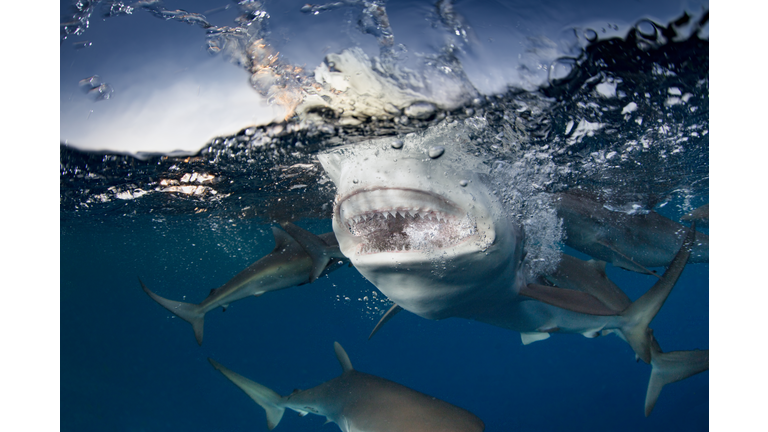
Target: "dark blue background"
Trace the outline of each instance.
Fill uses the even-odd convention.
[[[488,431],[537,430],[643,431],[708,429],[709,372],[666,386],[651,417],[643,417],[643,405],[650,366],[636,362],[629,346],[614,336],[589,339],[576,335],[553,335],[550,339],[522,347],[518,333],[464,320],[429,321],[404,312],[388,323],[370,342],[366,340],[376,321],[356,299],[375,289],[352,268],[343,268],[313,283],[236,302],[224,313],[214,309],[206,317],[204,345],[197,347],[189,324],[174,317],[142,293],[136,277],[164,297],[195,302],[201,301],[209,291],[273,248],[271,234],[264,226],[243,221],[224,229],[203,219],[167,218],[162,223],[135,216],[96,226],[85,221],[61,223],[61,430],[169,430],[266,430],[264,411],[210,366],[206,358],[211,357],[232,369],[285,395],[295,388],[307,389],[341,373],[331,346],[337,340],[345,347],[356,369],[381,376],[469,409],[485,422]],[[689,265],[652,326],[664,350],[708,348],[708,265]],[[611,268],[609,275],[634,299],[654,283],[652,278]],[[301,419],[288,410],[277,431],[333,430],[334,426],[322,426],[324,418],[310,415]],[[327,222],[305,225],[318,233],[331,230]],[[351,297],[349,304],[337,299],[338,295]],[[243,244],[240,252],[231,245]]]

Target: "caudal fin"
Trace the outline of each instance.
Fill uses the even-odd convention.
[[[682,246],[662,277],[651,289],[625,309],[621,314],[626,319],[620,330],[624,337],[633,349],[638,357],[647,363],[651,363],[651,338],[649,337],[648,326],[663,305],[680,276],[690,256],[695,236],[695,223],[688,232]]]
[[[266,411],[268,428],[271,430],[279,423],[284,413],[285,409],[282,403],[282,397],[272,390],[262,385],[248,379],[232,371],[210,358],[207,358],[209,362],[228,379],[235,384]]]
[[[154,300],[162,306],[177,316],[192,324],[193,329],[197,343],[201,346],[203,338],[204,318],[205,313],[201,311],[200,305],[187,303],[166,299],[150,291],[143,282],[139,279],[142,289]]]
[[[662,389],[665,385],[679,381],[709,369],[709,355],[708,350],[678,351],[663,353],[652,344],[651,355],[651,360],[652,370],[648,386],[645,403],[645,416],[648,417],[655,405]]]

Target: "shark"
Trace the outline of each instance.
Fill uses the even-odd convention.
[[[145,284],[139,279],[140,284],[145,293],[170,312],[191,324],[198,345],[202,345],[205,315],[210,311],[219,307],[226,309],[230,303],[250,296],[260,296],[264,293],[310,283],[322,275],[327,274],[343,266],[348,260],[340,253],[334,233],[327,233],[316,236],[290,222],[285,222],[281,225],[290,231],[300,233],[306,241],[313,241],[317,249],[321,249],[325,255],[337,259],[326,261],[326,265],[321,268],[313,264],[313,259],[305,251],[284,229],[272,227],[275,243],[275,247],[272,252],[261,258],[240,272],[220,287],[211,290],[208,296],[198,304],[188,303],[166,299],[149,290]]]
[[[651,365],[653,352],[648,326],[666,300],[692,254],[698,237],[694,229],[688,229],[663,276],[645,295],[627,305],[611,304],[593,293],[543,284],[529,279],[524,270],[524,235],[522,227],[509,218],[490,186],[488,166],[448,132],[410,134],[402,138],[383,138],[335,148],[319,154],[318,159],[337,189],[331,223],[341,251],[357,270],[394,303],[383,319],[387,320],[402,309],[427,319],[465,318],[520,332],[524,344],[548,338],[551,333],[577,333],[591,338],[610,331],[616,332],[630,344],[638,358]],[[312,258],[317,272],[332,259],[321,252],[319,247],[298,236],[297,240]],[[675,367],[685,370],[685,364]]]
[[[663,267],[669,264],[679,249],[688,230],[686,226],[664,217],[653,211],[622,211],[602,202],[591,194],[578,190],[571,190],[555,194],[555,201],[558,216],[562,218],[565,229],[565,244],[594,258],[606,261],[617,267],[645,274],[654,274],[648,267]],[[690,259],[691,263],[708,263],[709,244],[707,235],[697,231]],[[694,220],[689,217],[683,220]]]
[[[275,428],[281,420],[286,408],[296,411],[303,416],[309,413],[325,416],[328,422],[335,422],[343,432],[483,432],[484,424],[478,417],[466,410],[389,380],[354,370],[347,354],[339,343],[335,341],[334,349],[342,370],[341,375],[317,386],[303,391],[297,390],[287,396],[282,396],[270,389],[232,371],[209,357],[209,363],[265,410],[269,430]]]

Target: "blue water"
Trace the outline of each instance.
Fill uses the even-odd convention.
[[[238,301],[206,315],[204,345],[196,345],[191,326],[155,303],[141,289],[138,278],[162,297],[194,303],[273,249],[272,221],[289,215],[316,234],[332,231],[324,205],[333,200],[333,191],[315,175],[281,177],[283,167],[310,161],[336,137],[300,131],[271,140],[281,152],[242,150],[242,133],[211,141],[208,135],[188,144],[199,157],[133,158],[123,152],[152,151],[153,147],[121,147],[124,136],[88,135],[96,144],[69,141],[70,132],[89,127],[85,119],[134,100],[130,84],[120,85],[122,63],[158,65],[175,46],[187,56],[203,55],[204,31],[194,25],[163,20],[137,9],[135,14],[104,18],[96,14],[82,37],[67,36],[62,43],[62,134],[60,192],[61,431],[267,431],[264,411],[209,365],[209,358],[284,395],[315,386],[342,373],[333,351],[334,340],[342,344],[356,369],[385,378],[467,409],[483,420],[487,431],[697,431],[709,429],[709,371],[666,386],[649,418],[642,411],[651,366],[635,361],[631,347],[614,335],[589,339],[576,335],[558,335],[523,347],[518,333],[462,319],[430,321],[402,311],[370,341],[366,339],[388,304],[354,268],[344,267],[309,284]],[[491,121],[488,135],[477,138],[478,149],[510,164],[520,156],[509,148],[569,150],[566,155],[552,156],[552,165],[569,169],[551,188],[589,185],[620,197],[636,194],[661,205],[656,210],[673,219],[709,201],[708,70],[694,70],[698,60],[708,62],[708,45],[669,51],[625,69],[606,66],[606,59],[620,58],[621,47],[583,60],[585,74],[624,80],[620,86],[639,107],[636,112],[618,114],[627,103],[586,91],[593,79],[551,80],[530,68],[530,40],[540,28],[554,38],[570,25],[602,29],[601,37],[622,36],[643,18],[664,24],[679,16],[682,5],[656,1],[645,10],[633,2],[590,2],[589,7],[570,12],[555,0],[535,7],[526,2],[458,2],[454,4],[484,44],[484,50],[464,46],[458,56],[469,78],[482,93],[503,87],[504,98],[492,96],[473,111]],[[375,35],[359,30],[355,7],[320,14],[317,20],[297,12],[303,2],[266,2],[270,15],[263,35],[292,62],[312,69],[325,52],[358,45],[373,57],[379,48]],[[664,351],[709,349],[709,264],[689,264],[651,326]],[[396,39],[415,51],[429,49],[442,37],[434,16],[421,34],[419,12],[429,18],[434,2],[386,2]],[[183,173],[206,171],[226,180],[213,185],[219,195],[188,196],[156,191],[160,179],[180,178]],[[608,276],[634,300],[658,279],[608,266]],[[287,412],[275,431],[337,430],[321,417]],[[115,89],[112,99],[92,101],[78,87],[78,80],[97,73]],[[604,122],[604,128],[573,143],[567,122],[581,119]],[[168,2],[163,5],[202,13],[230,2]],[[634,71],[669,56],[668,70],[687,70],[691,76]],[[664,106],[672,86],[691,93],[688,105]],[[628,161],[609,166],[593,163],[613,151],[632,155]],[[335,129],[336,135],[359,140],[376,133],[368,129]],[[231,25],[236,9],[209,14],[214,25]],[[522,179],[535,178],[546,163],[531,161]],[[651,144],[638,150],[623,147],[631,139]],[[437,120],[409,123],[414,129],[429,129]],[[94,49],[73,46],[70,41],[94,40]],[[297,141],[305,143],[301,155],[292,156]],[[124,31],[123,39],[109,39],[109,31]],[[319,26],[318,37],[309,37],[311,24]],[[524,125],[508,118],[519,112]],[[534,54],[543,63],[551,54]],[[519,109],[528,100],[534,109]],[[253,137],[268,136],[261,128]],[[509,124],[521,128],[511,135]],[[128,131],[144,127],[128,124]]]
[[[430,321],[402,312],[370,341],[366,340],[376,321],[364,312],[363,302],[337,300],[339,295],[357,299],[375,289],[353,269],[344,268],[314,283],[236,302],[225,312],[211,311],[206,318],[204,345],[197,347],[189,324],[173,317],[141,291],[137,277],[166,297],[199,302],[209,291],[273,248],[271,235],[259,225],[242,222],[224,234],[179,216],[159,225],[145,219],[123,221],[113,226],[82,223],[61,224],[61,430],[118,430],[122,431],[181,430],[266,430],[264,411],[208,365],[207,356],[282,394],[312,387],[341,373],[331,345],[339,340],[358,370],[384,377],[471,410],[485,422],[487,431],[550,430],[698,431],[708,429],[709,372],[666,386],[650,418],[643,417],[643,405],[650,366],[636,362],[629,346],[614,336],[589,339],[573,335],[555,335],[545,341],[522,347],[518,333],[464,320]],[[689,265],[652,326],[664,350],[708,348],[708,264]],[[334,426],[322,426],[324,418],[310,415],[301,418],[288,412],[278,427],[282,431],[333,430]],[[614,269],[608,275],[634,298],[654,283],[650,278]],[[241,243],[253,247],[254,256],[242,256],[222,249],[217,243]]]

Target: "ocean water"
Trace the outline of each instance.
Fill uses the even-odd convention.
[[[527,232],[528,264],[546,263],[557,249],[587,258],[561,245],[562,232],[546,198],[552,193],[576,187],[598,192],[615,209],[655,210],[674,221],[709,201],[709,53],[707,4],[590,3],[576,11],[568,2],[344,2],[313,8],[300,2],[61,2],[61,103],[60,196],[61,430],[176,431],[267,430],[264,411],[211,367],[207,357],[282,394],[312,387],[341,374],[332,343],[342,343],[356,369],[395,381],[469,410],[483,420],[487,430],[694,431],[709,429],[709,371],[666,386],[649,418],[642,413],[650,366],[636,361],[629,345],[612,335],[592,339],[562,333],[523,347],[518,333],[463,319],[431,321],[403,311],[369,341],[368,335],[390,303],[353,268],[345,267],[308,284],[242,300],[207,314],[203,346],[196,344],[189,324],[167,312],[143,293],[137,278],[163,297],[195,303],[274,248],[271,226],[288,219],[317,234],[331,231],[330,216],[335,189],[315,158],[321,150],[378,137],[450,130],[487,163],[500,200]],[[651,327],[665,351],[709,349],[709,264],[689,264]],[[341,73],[326,56],[352,48],[355,70],[408,93],[410,109],[378,110],[359,93],[317,90],[317,66]],[[652,286],[656,278],[608,266],[608,276],[634,300]],[[286,412],[276,431],[336,430],[321,417]],[[174,82],[189,84],[206,109],[179,101]],[[235,119],[231,130],[204,129],[215,115]],[[328,106],[310,109],[295,101],[314,93]],[[256,102],[232,98],[245,90],[253,92]],[[171,111],[184,113],[178,119],[161,117]],[[226,75],[222,85],[201,85]],[[177,59],[162,55],[179,51]]]

